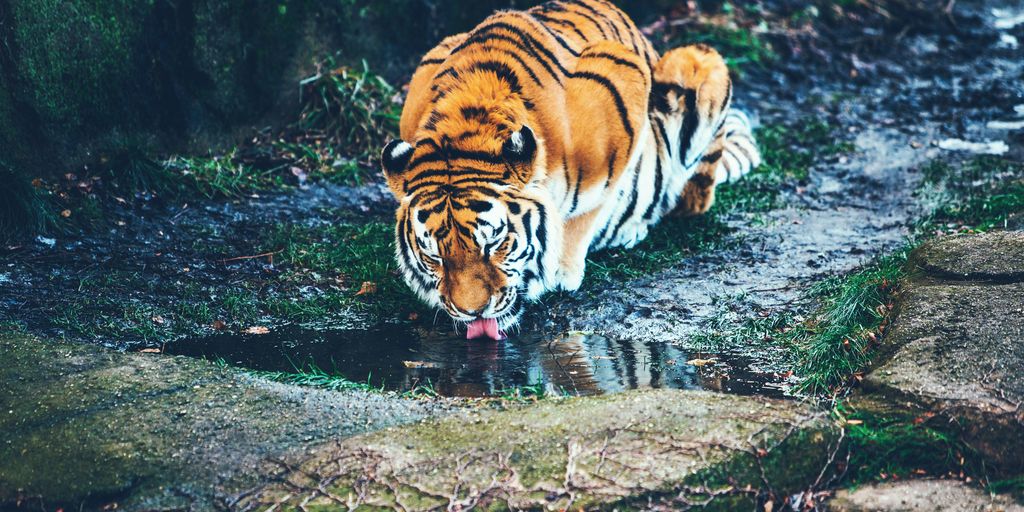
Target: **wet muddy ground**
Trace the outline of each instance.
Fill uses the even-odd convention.
[[[920,216],[934,206],[935,197],[919,193],[920,166],[933,159],[958,159],[970,153],[947,148],[1002,152],[1012,160],[1024,158],[1024,129],[1014,127],[1024,116],[1024,25],[1021,7],[1010,2],[956,3],[954,19],[904,31],[873,27],[851,30],[826,42],[835,60],[805,56],[775,61],[768,68],[748,70],[737,87],[737,105],[756,114],[761,126],[793,129],[810,120],[824,120],[843,149],[813,163],[807,177],[783,180],[778,200],[768,209],[738,206],[715,213],[716,240],[696,245],[675,263],[647,275],[592,280],[576,295],[551,295],[529,310],[519,334],[506,342],[468,342],[453,334],[451,324],[399,296],[379,308],[343,268],[330,275],[285,261],[275,233],[297,227],[336,249],[361,242],[363,233],[319,237],[316,233],[338,225],[372,226],[386,235],[393,203],[379,183],[358,187],[326,185],[224,201],[200,201],[115,209],[113,225],[87,235],[34,239],[5,249],[0,257],[0,321],[42,334],[133,350],[148,349],[218,360],[255,370],[288,371],[312,365],[355,381],[402,391],[426,385],[441,395],[490,396],[518,386],[542,385],[552,393],[591,394],[641,387],[703,388],[743,394],[781,395],[790,383],[787,351],[760,338],[731,340],[729,346],[709,344],[710,335],[736,330],[750,319],[786,312],[800,316],[814,307],[803,298],[808,286],[828,276],[841,274],[903,246]],[[381,251],[377,268],[392,270],[388,251]],[[597,265],[614,263],[615,257],[597,257]]]

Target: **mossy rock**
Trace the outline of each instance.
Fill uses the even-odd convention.
[[[895,316],[882,344],[878,360],[864,380],[865,389],[875,399],[902,405],[927,421],[923,425],[951,436],[984,458],[986,468],[993,474],[1014,475],[1024,471],[1024,376],[1020,371],[1024,364],[1024,285],[1024,235],[1018,232],[995,232],[986,234],[943,237],[927,243],[912,254],[910,278],[902,285]]]
[[[267,459],[286,459],[318,444],[451,411],[445,402],[430,403],[359,391],[337,393],[267,382],[205,361],[154,354],[125,354],[93,346],[51,342],[20,334],[0,335],[0,470],[0,509],[7,510],[17,503],[75,510],[117,504],[120,510],[211,508],[222,495],[234,494],[258,482]]]
[[[354,438],[322,449],[311,459],[286,472],[285,484],[275,483],[243,498],[240,507],[268,505],[280,501],[283,507],[331,508],[346,503],[366,510],[400,508],[414,510],[457,504],[491,510],[520,509],[643,509],[655,502],[671,508],[702,502],[710,510],[750,509],[766,501],[782,502],[786,496],[814,486],[822,475],[830,475],[829,457],[840,449],[837,433],[827,416],[799,403],[691,391],[652,390],[597,397],[542,402],[529,408],[440,419]]]

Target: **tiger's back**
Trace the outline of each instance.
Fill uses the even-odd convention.
[[[497,77],[508,80],[523,99],[539,137],[546,142],[546,169],[558,169],[571,157],[565,152],[572,148],[572,136],[568,122],[566,87],[574,75],[580,55],[588,46],[604,41],[614,42],[627,47],[642,58],[644,71],[649,78],[658,56],[652,45],[629,18],[611,3],[603,0],[551,1],[526,11],[501,11],[487,18],[470,32],[449,37],[423,57],[411,81],[400,125],[402,139],[409,141],[442,134],[457,137],[472,133],[474,119],[466,119],[462,111],[473,112],[492,109],[501,99],[486,76],[476,76],[479,80],[466,82],[478,70],[493,71]],[[595,73],[593,77],[611,90],[616,87],[605,75]],[[593,124],[600,124],[610,104],[592,115]],[[614,59],[608,74],[618,72]],[[514,116],[497,118],[497,124]],[[488,145],[476,140],[475,148]],[[442,122],[447,122],[446,129],[437,129]]]

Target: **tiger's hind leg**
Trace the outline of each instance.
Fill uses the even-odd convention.
[[[656,66],[652,98],[653,115],[663,121],[674,169],[691,176],[683,187],[677,209],[680,214],[693,215],[705,212],[713,205],[716,185],[726,181],[734,181],[761,162],[745,115],[730,110],[732,87],[727,66],[718,52],[703,44],[674,49],[664,55]]]
[[[743,112],[736,110],[730,110],[727,115],[713,142],[702,157],[695,173],[685,184],[677,210],[681,215],[698,215],[706,212],[713,204],[717,185],[727,182],[733,183],[761,164],[761,156],[753,137],[749,120]]]

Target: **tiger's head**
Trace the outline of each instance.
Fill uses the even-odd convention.
[[[396,213],[396,256],[407,283],[430,305],[443,308],[455,321],[467,323],[482,319],[496,319],[501,329],[508,329],[518,321],[521,301],[538,297],[554,279],[559,251],[553,247],[560,243],[561,223],[556,221],[557,213],[538,181],[543,177],[543,145],[528,124],[525,103],[500,80],[469,80],[462,82],[462,90],[450,91],[436,102],[411,141],[393,140],[382,151],[382,166],[389,187],[400,203]]]

